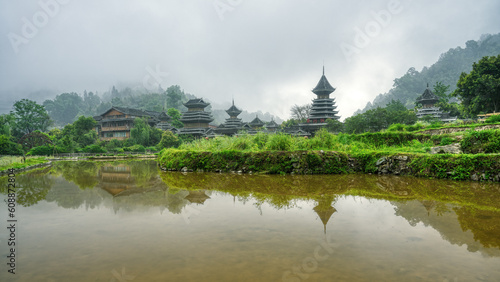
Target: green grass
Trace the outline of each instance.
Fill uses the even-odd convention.
[[[23,162],[23,157],[17,156],[2,156],[4,157],[0,157],[0,171],[1,171],[13,168],[17,169],[22,168],[28,167],[34,165],[48,162],[48,160],[44,157],[26,157],[26,162]]]
[[[427,153],[435,144],[431,139],[430,135],[416,134],[405,132],[384,132],[357,134],[332,134],[325,131],[319,131],[313,138],[297,137],[285,134],[269,134],[259,133],[255,135],[247,135],[245,134],[232,137],[219,137],[208,139],[198,139],[191,142],[182,144],[178,149],[182,150],[200,152],[215,152],[230,151],[253,152],[278,151],[290,151],[319,150],[343,152],[351,154],[356,153],[368,153],[372,152],[395,153]],[[435,141],[440,142],[440,139]]]

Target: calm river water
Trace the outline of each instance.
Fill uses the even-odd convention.
[[[154,160],[108,162],[55,162],[51,167],[16,175],[17,197],[15,240],[16,256],[15,275],[9,273],[8,257],[10,253],[7,208],[6,177],[0,177],[2,202],[0,238],[1,270],[0,281],[500,281],[500,184],[441,181],[405,177],[364,175],[285,176],[160,172]]]

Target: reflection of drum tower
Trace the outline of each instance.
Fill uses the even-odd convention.
[[[332,205],[332,204],[335,200],[336,199],[332,196],[325,196],[327,197],[322,197],[318,200],[318,204],[313,209],[317,214],[323,223],[324,227],[324,232],[326,235],[326,227],[328,222],[331,217],[336,211],[336,210]]]

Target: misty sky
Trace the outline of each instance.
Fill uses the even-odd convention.
[[[63,92],[106,91],[113,87],[136,86],[155,89],[159,82],[164,89],[171,85],[180,85],[184,91],[212,101],[214,108],[227,105],[233,97],[238,108],[250,111],[262,110],[288,120],[291,106],[310,103],[315,96],[311,91],[319,80],[324,62],[326,76],[336,89],[332,96],[336,99],[340,116],[344,119],[379,94],[387,92],[392,86],[394,78],[401,76],[411,67],[421,70],[423,66],[429,66],[451,47],[464,46],[468,39],[478,40],[482,33],[500,33],[500,1],[493,0],[471,1],[447,1],[378,0],[374,1],[306,0],[166,0],[162,1],[102,0],[57,0],[21,1],[0,0],[0,113],[8,112],[16,99],[28,98],[41,102]]]

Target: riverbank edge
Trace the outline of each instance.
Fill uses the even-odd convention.
[[[23,163],[13,163],[7,168],[0,171],[0,176],[6,174],[10,173],[13,168],[13,172],[22,172],[45,166],[51,165],[53,161],[78,161],[82,160],[99,161],[121,160],[142,159],[155,159],[159,156],[155,155],[143,155],[137,155],[129,156],[131,155],[121,156],[90,156],[80,157],[82,156],[74,157],[47,157],[47,159],[40,163],[32,165],[28,165],[23,167],[18,167],[24,165]]]
[[[204,152],[169,149],[161,152],[158,159],[158,165],[162,171],[203,172],[228,172],[256,174],[335,174],[358,173],[402,175],[442,179],[482,181],[500,182],[500,154],[413,154],[401,153],[397,154],[377,153],[367,153],[349,154],[332,151],[277,151],[255,152],[228,151],[216,152]]]
[[[0,170],[0,176],[6,174],[8,174],[12,172],[17,173],[26,171],[42,167],[46,166],[50,166],[52,163],[52,161],[48,160],[44,161],[44,162],[36,164],[18,168],[11,168],[3,170]],[[13,163],[13,165],[19,165],[19,163]]]

